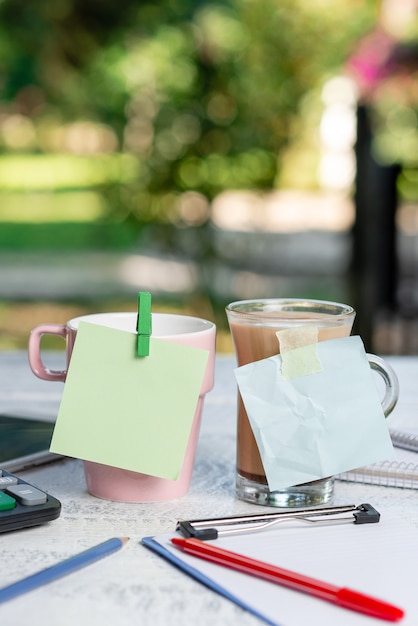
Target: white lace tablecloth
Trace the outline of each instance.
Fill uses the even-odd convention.
[[[194,474],[189,495],[177,500],[159,503],[135,504],[116,503],[98,499],[87,493],[81,461],[69,459],[22,473],[22,477],[58,498],[62,504],[62,513],[59,519],[43,526],[0,535],[0,587],[114,536],[130,536],[130,541],[122,551],[63,579],[0,606],[0,622],[2,626],[53,626],[130,625],[153,626],[207,626],[256,625],[260,621],[191,579],[142,546],[139,541],[144,536],[173,531],[177,520],[270,511],[236,500],[234,491],[236,387],[233,374],[234,358],[221,356],[217,358],[215,388],[206,398]],[[0,355],[0,412],[55,418],[59,405],[63,384],[39,380],[30,372],[25,352],[5,352]],[[418,491],[336,481],[334,504],[358,504],[368,501],[384,514],[384,510],[395,507],[400,516],[418,520]],[[401,402],[418,414],[418,357],[397,357],[389,359],[399,375],[401,386]],[[63,357],[55,352],[47,355],[51,365],[59,368]]]

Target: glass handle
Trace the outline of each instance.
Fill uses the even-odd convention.
[[[383,379],[385,383],[386,391],[385,395],[382,401],[382,408],[386,418],[393,410],[397,403],[399,395],[399,384],[397,376],[394,370],[388,363],[378,356],[371,354],[367,354],[368,361],[372,370],[377,372]]]

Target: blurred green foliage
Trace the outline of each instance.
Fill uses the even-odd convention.
[[[151,221],[202,224],[207,218],[202,198],[209,201],[220,191],[233,188],[266,189],[276,186],[284,148],[298,136],[303,101],[328,76],[339,71],[356,40],[375,22],[375,1],[345,0],[162,0],[158,3],[134,0],[121,0],[117,3],[92,0],[5,0],[0,3],[0,190],[29,191],[44,189],[67,189],[97,188],[101,190],[105,216],[138,224]],[[103,164],[103,155],[130,155],[124,166]],[[44,162],[44,174],[39,174],[34,156],[49,155]],[[67,159],[63,178],[62,153],[72,153],[72,160]],[[181,199],[186,192],[193,193],[185,209]]]

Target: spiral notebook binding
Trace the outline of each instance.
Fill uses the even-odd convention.
[[[400,461],[387,461],[362,468],[358,468],[338,475],[338,479],[354,482],[372,484],[382,486],[403,488],[418,489],[418,465],[410,462]]]
[[[393,444],[397,447],[415,452],[418,452],[418,436],[412,433],[398,431],[396,430],[391,430],[390,433],[392,440]]]

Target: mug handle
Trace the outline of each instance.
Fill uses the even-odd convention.
[[[30,333],[28,345],[28,352],[29,364],[34,374],[38,377],[44,380],[65,382],[67,371],[65,370],[52,370],[46,367],[42,361],[41,354],[41,339],[44,334],[49,334],[59,336],[65,340],[67,337],[67,329],[65,325],[50,324],[46,324],[35,327]]]
[[[386,392],[382,402],[382,408],[386,418],[394,409],[397,403],[399,395],[399,384],[397,376],[392,367],[385,361],[381,358],[373,354],[368,353],[367,356],[371,369],[379,374],[383,378],[386,388]]]

